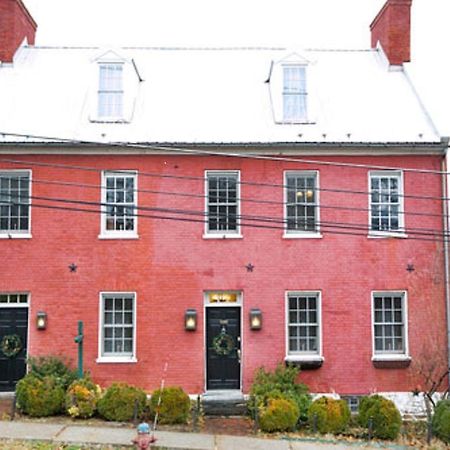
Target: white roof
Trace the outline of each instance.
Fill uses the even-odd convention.
[[[303,50],[294,52],[314,69],[307,75],[315,89],[308,96],[314,104],[314,120],[307,124],[285,124],[275,123],[268,79],[273,64],[293,54],[293,50],[262,48],[197,49],[193,48],[121,48],[113,51],[129,62],[133,60],[143,81],[139,83],[132,118],[129,123],[97,123],[90,120],[90,97],[96,88],[92,73],[97,59],[110,49],[90,48],[24,47],[18,51],[13,65],[0,65],[0,133],[15,133],[20,136],[0,135],[0,142],[40,141],[35,136],[98,142],[239,144],[244,143],[403,143],[435,143],[440,139],[403,70],[390,70],[380,50]]]

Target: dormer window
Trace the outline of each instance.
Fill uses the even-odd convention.
[[[307,59],[303,56],[297,53],[293,53],[278,61],[272,61],[270,66],[268,79],[265,82],[269,84],[270,102],[275,124],[285,125],[298,125],[315,124],[316,120],[318,101],[318,92],[317,85],[318,75],[315,62]]]
[[[103,119],[123,119],[123,109],[124,103],[123,98],[124,94],[123,81],[123,64],[117,63],[101,63],[99,66],[98,104],[98,118]]]
[[[306,79],[306,70],[304,65],[287,65],[283,67],[283,90],[282,94],[283,98],[283,121],[288,122],[294,122],[305,121],[307,118],[307,102]]]

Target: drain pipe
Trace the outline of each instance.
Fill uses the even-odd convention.
[[[445,199],[443,202],[443,220],[444,238],[443,242],[444,248],[444,268],[445,272],[444,276],[445,284],[446,309],[447,327],[447,345],[448,367],[450,369],[450,297],[449,274],[449,240],[448,242],[449,223],[450,217],[448,217],[449,205],[449,199],[450,193],[448,189],[449,174],[447,174],[447,158],[449,157],[448,150],[448,139],[447,144],[442,162],[442,186],[443,196]],[[448,387],[450,391],[450,375],[448,375]]]

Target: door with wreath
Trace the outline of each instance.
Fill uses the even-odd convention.
[[[240,389],[240,372],[241,368],[240,353],[240,307],[206,307],[206,317],[207,377],[207,389],[211,390],[216,389]]]
[[[14,391],[17,383],[24,376],[26,372],[27,340],[28,316],[28,308],[0,307],[0,391],[5,392]]]

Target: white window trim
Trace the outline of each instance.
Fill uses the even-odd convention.
[[[124,61],[110,61],[106,60],[102,61],[101,60],[97,62],[97,88],[96,92],[97,98],[97,105],[96,118],[95,122],[114,123],[126,122],[124,118],[125,96],[125,65]],[[120,115],[102,116],[99,114],[100,106],[100,74],[102,66],[122,66],[122,114]]]
[[[19,231],[15,230],[5,231],[0,231],[0,239],[31,239],[32,237],[31,231],[32,227],[32,222],[31,224],[32,216],[32,169],[6,169],[6,170],[0,169],[0,173],[28,173],[29,177],[29,210],[28,231]]]
[[[103,170],[101,177],[101,204],[102,202],[101,211],[101,219],[99,239],[139,239],[138,230],[138,174],[138,170]],[[106,207],[102,205],[107,204],[106,197],[106,179],[108,175],[131,175],[135,178],[134,189],[134,203],[135,205],[134,230],[106,230]]]
[[[292,362],[301,361],[309,362],[320,361],[324,361],[323,350],[323,334],[322,311],[322,295],[321,291],[286,291],[285,296],[285,361]],[[318,317],[318,328],[319,348],[317,353],[303,352],[289,352],[289,296],[304,296],[313,295],[317,297],[318,305],[317,311]]]
[[[303,67],[305,72],[305,87],[306,85],[305,94],[306,109],[306,113],[305,117],[296,119],[286,119],[284,116],[284,86],[284,81],[282,81],[281,91],[282,101],[282,108],[281,117],[282,117],[281,124],[309,124],[314,123],[309,120],[310,115],[309,106],[309,98],[310,94],[309,91],[309,87],[308,74],[309,76],[308,64],[303,62],[286,62],[281,64],[282,80],[284,76],[284,68],[289,67]]]
[[[368,172],[368,223],[368,238],[384,238],[388,237],[407,238],[408,236],[405,231],[405,220],[404,197],[404,176],[402,170],[377,170]],[[371,185],[371,176],[382,176],[384,175],[389,176],[395,175],[399,177],[399,197],[400,201],[399,216],[399,231],[393,231],[372,230],[372,207],[371,196],[372,192]]]
[[[98,356],[96,360],[97,363],[135,363],[138,361],[136,355],[137,327],[137,320],[136,322],[137,314],[137,292],[108,291],[103,291],[99,293],[99,317],[98,340]],[[113,356],[102,356],[103,342],[103,325],[104,305],[103,298],[109,295],[115,296],[126,295],[133,296],[133,346],[132,355],[127,355],[121,356],[117,355]]]
[[[30,292],[24,291],[0,291],[0,295],[26,295],[27,297],[27,303],[0,303],[0,308],[29,308],[30,306]]]
[[[371,327],[372,349],[372,361],[404,361],[411,360],[411,356],[409,355],[408,322],[408,305],[407,290],[395,290],[391,291],[385,290],[387,291],[371,291]],[[375,340],[374,317],[374,297],[377,295],[402,296],[403,300],[402,306],[404,325],[404,352],[400,353],[376,353],[375,348]]]
[[[284,184],[283,193],[283,208],[284,226],[283,239],[313,239],[322,238],[323,236],[320,231],[320,194],[319,171],[315,170],[306,171],[304,170],[289,170],[283,172],[283,180]],[[289,231],[287,228],[287,179],[288,175],[294,175],[302,176],[315,175],[316,179],[316,205],[317,203],[316,212],[317,210],[316,221],[317,225],[315,231],[293,230]]]
[[[241,181],[240,170],[205,170],[204,175],[205,209],[205,221],[203,239],[241,239],[244,237],[241,233],[241,198]],[[208,181],[208,175],[216,175],[225,174],[227,175],[232,174],[237,175],[237,191],[236,195],[237,201],[237,227],[235,231],[231,230],[226,230],[210,231],[208,228],[209,224],[208,205],[209,196]]]

